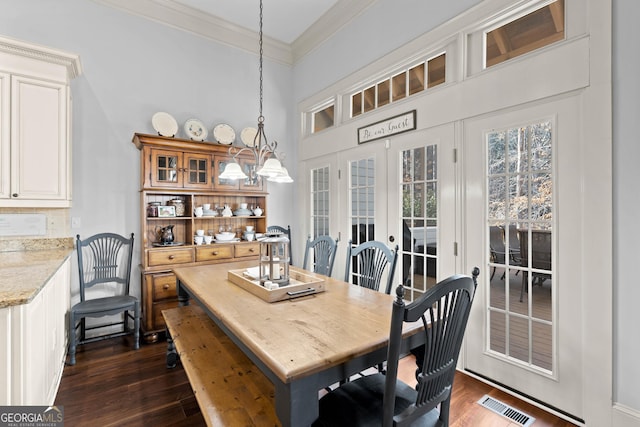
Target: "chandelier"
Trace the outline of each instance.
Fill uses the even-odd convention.
[[[294,182],[281,162],[280,157],[276,151],[278,141],[268,142],[264,129],[263,102],[263,7],[262,0],[260,0],[259,39],[259,105],[258,128],[253,143],[253,147],[246,147],[239,149],[236,147],[229,147],[229,153],[234,161],[227,164],[224,170],[219,176],[220,179],[229,179],[233,180],[250,178],[252,181],[265,177],[272,182],[287,183]],[[255,167],[248,171],[250,176],[246,175],[237,160],[238,155],[249,152],[254,155],[255,161]]]

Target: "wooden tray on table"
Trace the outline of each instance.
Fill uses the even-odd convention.
[[[291,266],[289,270],[290,280],[288,285],[280,287],[276,289],[268,289],[259,284],[259,280],[252,278],[246,274],[246,269],[234,270],[228,271],[228,280],[266,301],[270,303],[285,300],[316,294],[325,290],[325,283],[324,278],[304,270]]]

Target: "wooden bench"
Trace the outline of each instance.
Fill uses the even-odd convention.
[[[281,426],[275,413],[274,396],[274,386],[264,375],[210,318],[198,305],[191,305],[162,311],[167,326],[169,347],[167,355],[167,367],[175,367],[178,357],[186,373],[206,423],[210,426]]]

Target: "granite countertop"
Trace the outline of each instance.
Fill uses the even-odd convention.
[[[50,239],[26,240],[16,246],[15,241],[9,244],[5,243],[0,244],[0,308],[29,303],[69,257],[73,252],[73,238],[65,239]]]

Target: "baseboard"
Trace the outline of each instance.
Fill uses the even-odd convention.
[[[628,407],[621,404],[616,403],[613,407],[612,416],[612,425],[616,427],[640,427],[640,411]]]

